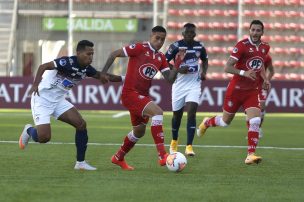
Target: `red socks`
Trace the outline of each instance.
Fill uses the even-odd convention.
[[[156,146],[157,152],[158,150],[158,155],[160,159],[163,159],[166,153],[166,152],[164,144],[163,126],[163,116],[161,115],[157,115],[152,117],[151,126],[151,130],[152,136],[154,140],[154,142]]]
[[[133,131],[131,131],[125,138],[123,143],[119,150],[116,152],[115,156],[117,160],[121,161],[123,160],[125,155],[132,149],[138,140],[140,138],[136,138],[133,133]]]

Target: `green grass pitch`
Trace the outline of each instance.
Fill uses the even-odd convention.
[[[246,129],[245,118],[243,114],[239,114],[228,128],[209,128],[205,137],[194,139],[194,150],[197,155],[192,158],[188,158],[188,164],[183,172],[179,173],[169,172],[166,167],[158,167],[156,150],[148,127],[145,135],[125,158],[129,164],[135,167],[135,171],[123,171],[109,161],[111,157],[119,147],[124,137],[131,129],[128,115],[117,118],[112,117],[119,112],[110,111],[104,112],[81,111],[82,115],[86,119],[89,133],[89,144],[86,158],[92,165],[97,167],[98,171],[84,172],[73,170],[75,159],[74,130],[71,126],[52,119],[52,142],[45,145],[32,143],[23,151],[19,150],[17,141],[24,125],[32,122],[31,112],[26,110],[4,110],[0,111],[0,201],[24,201],[28,202],[57,201],[67,202],[84,201],[126,202],[133,201],[139,202],[146,201],[160,202],[213,201],[255,201],[304,201],[304,125],[304,115],[298,114],[267,114],[263,128],[264,136],[260,141],[257,153],[263,157],[262,163],[258,165],[248,166],[243,163],[246,156]],[[171,140],[170,125],[172,113],[165,113],[164,122],[166,148]],[[184,152],[186,139],[185,116],[180,131],[180,144],[179,151]],[[204,117],[213,114],[198,113],[197,120],[198,124]]]

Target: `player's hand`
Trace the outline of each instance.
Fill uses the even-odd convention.
[[[101,73],[100,76],[100,80],[102,84],[105,84],[109,82],[109,75],[105,74],[106,73]]]
[[[178,70],[178,73],[183,74],[187,74],[188,72],[189,66],[187,65],[182,65],[184,66],[180,66],[177,70]]]
[[[256,77],[256,72],[253,70],[247,70],[249,71],[245,71],[244,76],[252,80],[256,80],[257,76]]]
[[[39,97],[40,95],[38,89],[38,85],[33,84],[28,94],[31,95],[34,93],[35,96],[37,94]]]
[[[269,91],[271,87],[271,84],[268,80],[264,80],[263,85],[262,83],[262,88],[265,90]]]
[[[202,72],[200,76],[200,78],[202,81],[206,80],[206,73],[204,73]]]
[[[176,54],[175,58],[175,62],[174,66],[177,68],[180,68],[180,66],[184,59],[186,54],[186,50],[184,49],[180,49],[178,53]]]

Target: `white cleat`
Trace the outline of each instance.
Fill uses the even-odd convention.
[[[30,137],[28,133],[27,134],[27,129],[33,126],[30,124],[26,124],[20,136],[19,141],[19,148],[23,150],[27,145],[30,139]]]
[[[76,163],[74,167],[75,170],[84,170],[93,171],[98,169],[90,165],[85,161],[79,162],[80,161],[76,161]]]

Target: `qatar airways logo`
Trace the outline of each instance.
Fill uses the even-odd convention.
[[[139,72],[140,74],[144,79],[149,80],[153,80],[151,79],[155,76],[158,71],[156,67],[152,64],[148,63],[149,64],[145,64],[141,66],[140,65]]]
[[[251,69],[255,71],[260,71],[261,67],[262,69],[263,63],[263,58],[259,57],[260,56],[257,56],[253,57],[247,60],[246,65],[248,69]]]

